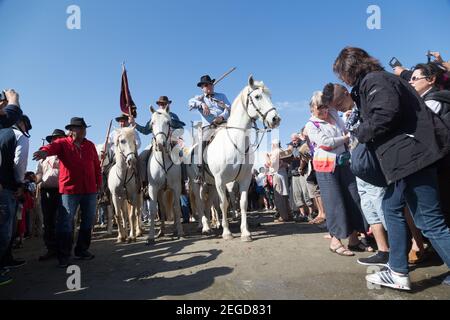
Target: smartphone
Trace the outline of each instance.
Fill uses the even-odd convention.
[[[397,67],[402,67],[402,65],[398,59],[394,57],[390,60],[389,64],[393,69]]]
[[[0,91],[0,102],[3,101],[7,100],[6,97],[5,92],[4,91]]]

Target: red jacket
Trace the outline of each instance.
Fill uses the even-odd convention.
[[[95,147],[93,143],[86,139],[82,143],[80,148],[75,145],[71,136],[66,138],[61,138],[48,145],[41,148],[41,150],[46,151],[49,156],[57,155],[60,161],[59,190],[60,194],[86,194],[97,193],[102,184],[102,179],[99,158]]]

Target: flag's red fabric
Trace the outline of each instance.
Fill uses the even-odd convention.
[[[131,109],[132,110],[132,114],[134,114],[136,108],[131,96],[128,83],[127,73],[125,68],[123,68],[122,79],[121,89],[120,102],[120,106],[122,113],[129,115],[129,110]]]

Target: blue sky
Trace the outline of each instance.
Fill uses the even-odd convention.
[[[339,1],[293,1],[193,0],[189,1],[173,0],[158,1],[144,0],[113,1],[109,0],[0,0],[0,35],[2,50],[0,57],[0,88],[15,88],[21,95],[22,107],[32,120],[33,126],[30,151],[35,151],[42,143],[41,139],[55,128],[63,128],[72,116],[83,116],[91,126],[87,137],[97,143],[103,142],[109,120],[119,114],[121,62],[126,61],[132,95],[138,107],[138,122],[145,123],[150,116],[148,108],[161,95],[168,95],[174,102],[172,108],[188,124],[199,119],[197,114],[187,110],[187,99],[200,92],[196,86],[200,75],[209,74],[216,78],[235,65],[239,69],[216,88],[233,100],[246,83],[249,73],[263,81],[270,87],[283,119],[280,134],[283,143],[287,142],[291,133],[299,130],[309,118],[307,103],[313,92],[322,88],[325,83],[337,80],[332,71],[332,64],[339,51],[347,45],[360,46],[379,59],[386,66],[393,55],[405,65],[410,66],[426,60],[425,54],[428,49],[440,51],[445,58],[450,59],[449,35],[450,31],[450,0],[416,1],[355,0]],[[382,30],[368,30],[366,8],[373,3],[381,8]],[[66,29],[67,7],[73,4],[81,7],[81,30]],[[30,161],[29,168],[34,169],[35,163]]]

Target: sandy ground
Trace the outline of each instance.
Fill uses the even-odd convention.
[[[238,237],[231,241],[224,241],[218,236],[203,237],[196,232],[196,224],[184,225],[187,235],[184,239],[161,238],[153,247],[145,246],[143,241],[131,244],[115,244],[115,238],[107,237],[100,231],[95,233],[91,250],[97,257],[91,261],[74,261],[81,269],[81,291],[67,291],[66,281],[69,276],[65,270],[56,268],[56,261],[38,262],[38,256],[43,253],[43,242],[38,239],[27,240],[24,248],[14,251],[16,257],[27,259],[27,265],[10,273],[15,278],[12,284],[0,287],[0,299],[214,299],[301,299],[331,299],[372,300],[389,299],[398,300],[421,299],[450,299],[450,286],[439,285],[448,271],[439,258],[432,259],[428,264],[415,269],[410,273],[415,288],[411,294],[387,289],[368,288],[364,277],[370,270],[356,263],[356,258],[371,255],[367,253],[360,253],[355,257],[341,257],[328,251],[328,240],[324,239],[323,229],[305,224],[274,224],[270,215],[254,214],[249,219],[254,237],[253,243],[242,243]],[[230,227],[235,236],[239,237],[239,222],[233,222]]]

